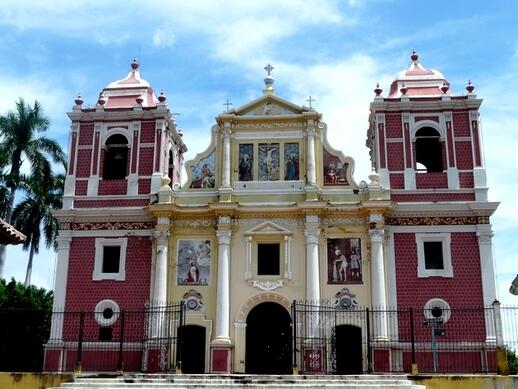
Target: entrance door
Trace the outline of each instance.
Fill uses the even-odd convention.
[[[270,302],[266,302],[259,305],[252,309],[248,315],[247,319],[246,336],[246,373],[259,374],[292,374],[292,347],[291,318],[288,312],[285,308],[278,304]]]
[[[362,353],[362,336],[360,327],[349,325],[342,325],[335,327],[335,333],[336,369],[337,374],[360,374],[363,372]]]
[[[205,327],[194,325],[186,325],[181,328],[182,346],[181,351],[182,369],[182,373],[205,373],[205,357],[206,335]],[[180,358],[178,354],[176,358]]]

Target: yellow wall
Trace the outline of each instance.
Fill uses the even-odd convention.
[[[52,387],[59,387],[62,382],[69,382],[73,381],[73,374],[45,373],[16,373],[0,372],[0,389],[44,389]]]
[[[518,389],[518,376],[496,376],[474,375],[457,376],[453,375],[448,375],[446,376],[420,376],[411,378],[415,384],[426,385],[426,389]]]

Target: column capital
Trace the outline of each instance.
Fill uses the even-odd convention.
[[[218,225],[219,227],[223,227],[230,226],[232,222],[232,220],[231,216],[227,215],[220,215],[222,216],[218,216]]]
[[[378,212],[369,214],[369,222],[372,223],[380,223],[384,222],[384,215],[381,213],[376,213]]]
[[[169,226],[171,223],[171,219],[167,216],[161,216],[157,217],[157,225],[164,226]]]
[[[58,250],[63,249],[69,250],[70,249],[70,245],[72,238],[70,235],[70,232],[65,232],[67,233],[60,232],[60,233],[56,239],[56,240],[58,244]]]
[[[218,237],[218,243],[221,244],[225,244],[229,245],[230,244],[231,232],[230,230],[221,230],[221,229],[216,232],[216,236]]]
[[[153,234],[153,236],[159,246],[166,246],[168,245],[169,231],[154,231]]]
[[[385,231],[386,230],[377,228],[375,229],[371,229],[369,230],[369,234],[371,242],[382,242],[385,235]]]
[[[492,243],[493,231],[489,230],[485,230],[487,231],[479,231],[476,233],[478,240],[479,244],[490,244]]]
[[[316,228],[306,228],[304,232],[305,234],[307,243],[311,244],[317,244],[319,243],[320,229]]]

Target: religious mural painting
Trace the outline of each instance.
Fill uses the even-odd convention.
[[[177,265],[177,285],[208,285],[210,279],[211,257],[211,240],[203,239],[198,240],[192,239],[183,240],[178,240]]]
[[[327,240],[328,284],[359,284],[363,283],[362,274],[361,239],[359,238],[335,238]]]
[[[279,151],[280,147],[279,143],[263,143],[258,145],[259,163],[259,180],[264,181],[274,181],[279,180],[280,173],[279,170],[280,165],[279,161],[280,157],[280,153]]]
[[[253,144],[239,144],[239,181],[253,181],[253,163],[254,159],[253,150]]]
[[[200,160],[196,165],[192,166],[191,171],[192,181],[190,187],[193,188],[215,188],[215,152],[212,152],[210,155]]]
[[[342,163],[338,157],[333,155],[323,148],[323,159],[324,161],[323,166],[324,184],[325,186],[340,185],[348,185],[348,182],[346,176],[348,165],[348,163]]]
[[[284,146],[284,152],[285,174],[285,180],[299,180],[299,143],[285,143]]]

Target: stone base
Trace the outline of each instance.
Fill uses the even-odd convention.
[[[228,345],[222,345],[213,344],[211,347],[211,373],[230,373],[232,370],[232,346]]]

